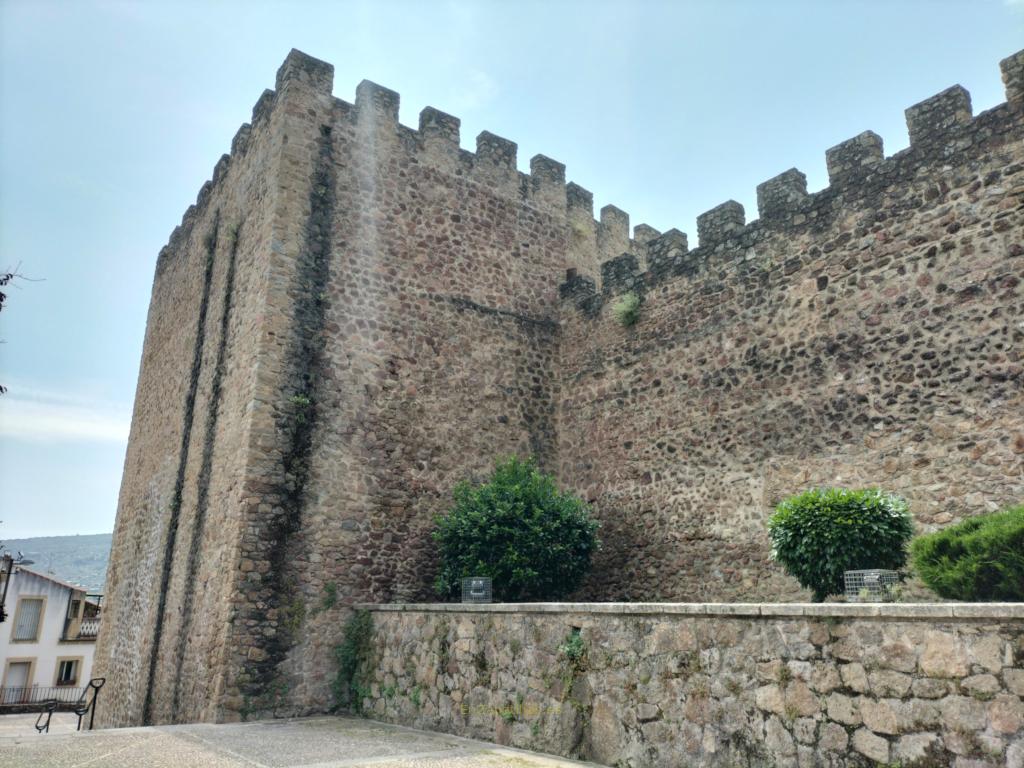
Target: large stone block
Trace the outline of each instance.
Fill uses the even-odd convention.
[[[859,725],[862,721],[862,715],[857,700],[840,693],[833,693],[828,697],[826,708],[827,714],[830,719],[845,725]]]
[[[876,733],[893,735],[899,733],[900,730],[896,714],[893,710],[891,703],[885,700],[878,700],[865,697],[860,699],[860,712],[862,720],[865,726]]]
[[[864,728],[861,728],[854,732],[852,739],[852,748],[877,763],[887,763],[889,759],[889,742],[885,739]]]
[[[588,744],[588,756],[599,762],[607,764],[613,764],[618,761],[623,750],[625,739],[625,733],[622,725],[621,716],[612,702],[603,697],[598,697],[594,702],[591,714]]]
[[[920,663],[921,671],[926,675],[933,677],[960,677],[968,674],[970,670],[970,662],[964,642],[952,633],[940,631],[932,631],[927,633],[924,648],[921,654]]]

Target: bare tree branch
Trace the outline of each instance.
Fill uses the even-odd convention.
[[[17,281],[38,282],[43,280],[30,278],[20,273],[21,261],[17,265],[4,271],[0,272],[0,288],[12,287],[13,288],[18,288]],[[8,297],[6,291],[0,290],[0,311],[1,313]],[[0,395],[4,394],[9,390],[0,383]],[[4,343],[1,339],[0,343]]]

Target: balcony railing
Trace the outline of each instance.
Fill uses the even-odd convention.
[[[102,617],[97,615],[97,617],[85,618],[79,621],[77,632],[71,631],[75,623],[70,619],[65,620],[65,628],[61,639],[64,641],[95,640],[98,634]]]
[[[93,618],[86,618],[82,620],[79,630],[79,638],[95,638],[98,634],[100,626],[101,617],[97,617]]]
[[[48,700],[55,700],[62,704],[73,705],[81,699],[85,690],[83,686],[75,685],[67,686],[44,686],[4,687],[0,688],[0,707],[21,707],[41,704]]]

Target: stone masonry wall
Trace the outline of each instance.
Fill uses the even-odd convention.
[[[568,213],[562,165],[538,155],[528,176],[516,170],[516,144],[484,132],[475,155],[458,148],[458,119],[427,108],[417,132],[397,123],[398,95],[371,83],[360,84],[354,105],[332,97],[332,67],[294,51],[278,73],[276,90],[264,92],[232,148],[158,263],[110,575],[112,628],[100,642],[100,668],[110,675],[112,694],[100,721],[114,725],[247,717],[255,712],[320,710],[329,705],[335,635],[346,605],[358,600],[428,595],[433,567],[427,531],[457,480],[484,473],[500,454],[534,454],[550,471],[556,469],[554,432],[557,281],[569,266],[584,266],[567,246]],[[149,465],[159,458],[167,468],[162,476]]]
[[[418,132],[397,123],[398,95],[371,83],[360,84],[354,105],[332,98],[329,66],[294,55],[282,70],[274,110],[286,110],[290,138],[280,170],[281,284],[291,288],[270,296],[273,374],[258,388],[268,407],[253,419],[267,446],[248,467],[248,484],[254,491],[239,554],[240,578],[231,633],[224,718],[268,710],[298,712],[324,708],[329,701],[337,627],[345,606],[355,600],[429,596],[434,567],[429,532],[457,480],[486,472],[496,456],[507,453],[534,454],[548,469],[555,469],[554,372],[558,278],[567,269],[565,199],[550,198],[550,187],[565,189],[559,164],[536,158],[529,178],[515,170],[515,144],[485,134],[475,156],[458,148],[458,120],[426,109]]]
[[[241,482],[249,455],[249,413],[259,353],[252,340],[263,324],[267,280],[264,255],[270,251],[269,223],[274,191],[265,171],[276,151],[263,113],[254,110],[255,129],[242,125],[232,143],[232,155],[223,157],[158,258],[108,575],[104,615],[109,630],[100,634],[96,655],[96,675],[107,677],[107,696],[96,721],[110,726],[174,720],[182,713],[193,720],[217,718],[217,691],[223,683],[226,636],[235,586],[230,575],[237,571],[236,551],[240,533]]]
[[[493,606],[372,605],[371,649],[356,681],[365,688],[364,711],[376,719],[632,768],[663,766],[747,766],[848,768],[877,765],[978,767],[1024,765],[1024,616],[1020,605],[603,604],[530,604]]]
[[[794,169],[758,186],[759,219],[745,225],[742,206],[730,201],[698,218],[701,247],[688,251],[685,234],[673,231],[648,242],[643,273],[635,253],[604,263],[600,290],[586,276],[572,275],[562,288],[559,432],[560,481],[590,500],[603,523],[604,548],[582,593],[587,599],[807,599],[795,583],[770,562],[765,522],[777,501],[812,486],[882,487],[905,496],[923,531],[1024,500],[1024,101],[1009,102],[972,118],[968,93],[956,86],[907,110],[911,148],[884,159],[880,137],[868,132],[827,151],[830,186],[809,196],[804,175]],[[638,323],[624,329],[611,309],[627,291],[643,297]],[[1021,56],[1004,63],[1010,98],[1014,98],[1010,65],[1020,67]]]
[[[739,205],[727,202],[699,218],[700,247],[689,252],[686,234],[630,225],[627,213],[606,205],[595,220],[591,193],[566,179],[563,165],[538,154],[520,173],[514,143],[485,131],[471,153],[460,147],[459,120],[428,106],[414,129],[398,123],[398,93],[363,81],[352,104],[334,97],[332,66],[293,50],[158,259],[108,578],[109,606],[97,650],[97,669],[110,679],[98,719],[108,725],[236,719],[262,713],[297,713],[329,709],[338,629],[355,602],[425,599],[437,568],[429,532],[459,479],[482,477],[501,454],[529,454],[594,504],[605,546],[583,594],[592,598],[784,598],[799,592],[767,559],[763,523],[775,499],[816,483],[879,484],[908,495],[921,523],[932,527],[1024,497],[1024,428],[1020,342],[1024,160],[1024,52],[1002,62],[1009,102],[973,118],[967,93],[955,87],[907,111],[912,148],[884,159],[879,138],[868,132],[827,152],[831,187],[807,196],[802,175],[793,170],[759,187],[760,220],[745,225]],[[644,296],[640,322],[628,331],[613,322],[609,305],[629,289]]]

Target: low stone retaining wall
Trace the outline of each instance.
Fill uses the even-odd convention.
[[[364,711],[373,718],[618,766],[875,766],[1024,767],[1024,604],[617,604],[413,605],[366,605],[373,618],[372,651],[360,672]]]

